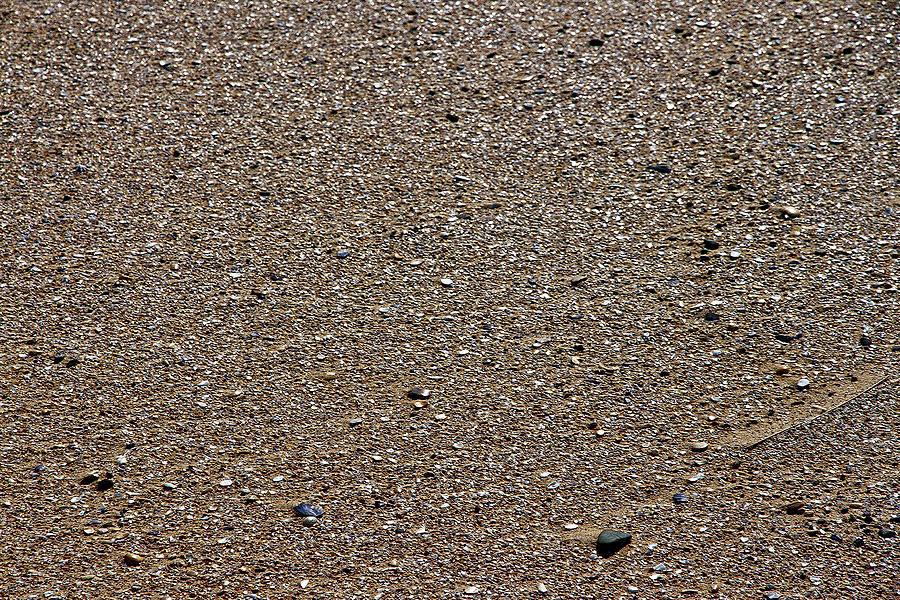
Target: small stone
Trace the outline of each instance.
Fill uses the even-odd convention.
[[[859,342],[860,346],[864,347],[868,347],[871,346],[872,342],[870,338],[866,336],[861,336]]]
[[[693,442],[690,447],[692,452],[701,452],[705,451],[709,448],[709,444],[706,442]]]
[[[465,589],[465,594],[470,595],[478,594],[481,590],[476,586],[470,586]]]
[[[427,407],[430,404],[425,400],[416,400],[413,404],[414,408],[418,409],[422,409]]]
[[[131,567],[135,567],[139,565],[144,559],[140,556],[136,554],[128,552],[124,554],[123,560],[126,565]]]
[[[448,278],[444,278],[440,280],[441,285],[445,287],[449,287],[453,285],[453,281]]]
[[[737,250],[734,250],[729,253],[729,257],[732,259],[736,259],[740,257],[741,256],[741,252]]]
[[[785,375],[789,373],[790,371],[789,367],[785,365],[776,365],[774,369],[775,374],[780,375]]]
[[[221,487],[228,487],[232,485],[233,481],[229,479],[225,479],[221,481],[217,484]]]
[[[354,427],[360,425],[363,421],[361,418],[354,418],[349,421],[349,426]]]
[[[705,477],[705,473],[699,473],[688,478],[687,481],[691,483],[695,483]]]
[[[791,514],[803,514],[805,505],[804,501],[794,501],[789,503],[783,507],[786,513]]]
[[[801,213],[799,209],[789,206],[779,206],[777,209],[784,217],[793,219],[799,217]]]
[[[408,397],[414,400],[427,400],[431,395],[431,391],[420,387],[412,387],[407,393]]]
[[[604,557],[608,557],[613,555],[631,542],[632,538],[631,534],[625,532],[614,530],[604,530],[598,536],[596,543],[597,554]]]
[[[101,478],[96,473],[91,473],[84,476],[79,482],[82,485],[88,485],[97,481]]]
[[[626,587],[626,591],[631,594],[636,594],[640,591],[638,587],[630,585]]]
[[[299,516],[310,517],[308,516],[319,518],[323,516],[324,510],[317,506],[305,503],[293,507],[294,512]]]
[[[879,536],[886,539],[889,538],[894,538],[897,534],[895,530],[888,528],[883,528],[879,530]]]
[[[805,390],[809,388],[811,384],[809,380],[806,378],[801,378],[797,383],[796,385],[799,390]]]
[[[658,164],[656,165],[652,165],[647,167],[647,169],[661,174],[668,174],[672,172],[672,169],[668,165],[662,164]]]
[[[688,502],[688,500],[687,496],[683,493],[679,492],[679,493],[674,494],[672,498],[674,503],[679,504],[683,504]]]
[[[540,593],[544,594],[548,593],[548,589],[544,583],[539,583],[537,587],[537,591]]]
[[[111,489],[114,485],[114,481],[111,479],[103,479],[98,482],[96,487],[97,491],[105,491]]]
[[[318,521],[317,517],[311,516],[306,516],[301,520],[302,525],[306,527],[312,527],[316,525]]]
[[[176,484],[167,482],[162,485],[163,489],[170,491],[176,489]]]
[[[713,251],[719,249],[720,246],[719,243],[711,239],[705,239],[703,242],[703,246],[705,249]]]
[[[578,528],[579,527],[577,524],[573,523],[569,523],[563,526],[567,530],[573,530]]]
[[[601,39],[596,38],[592,38],[589,42],[589,46],[592,47],[600,47],[603,45],[604,41]]]
[[[576,287],[583,283],[588,277],[584,275],[579,275],[581,276],[576,276],[569,279],[569,282],[572,287]]]
[[[704,320],[708,322],[714,322],[719,320],[721,316],[716,313],[712,312],[707,312],[704,317]]]
[[[337,258],[342,259],[346,258],[350,255],[350,251],[348,250],[344,250],[337,252]]]

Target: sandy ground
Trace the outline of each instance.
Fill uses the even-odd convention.
[[[0,598],[637,598],[888,598],[900,596],[900,405],[900,231],[900,13],[895,2],[366,2],[2,2],[0,15]],[[610,557],[597,557],[596,536],[606,528],[632,534],[631,543]],[[318,506],[325,514],[305,521],[298,504]]]

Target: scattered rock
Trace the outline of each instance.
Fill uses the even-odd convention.
[[[802,514],[806,511],[804,510],[805,504],[803,501],[793,501],[793,502],[786,504],[783,508],[786,513],[791,514]]]
[[[691,451],[696,452],[704,452],[709,448],[709,444],[706,442],[693,442],[690,447]]]
[[[897,534],[895,530],[888,528],[883,528],[879,530],[879,536],[886,539],[889,538],[894,538]]]
[[[134,553],[129,552],[124,554],[123,560],[126,565],[131,567],[135,567],[141,564],[144,559],[140,556]]]
[[[465,594],[470,595],[478,594],[481,590],[476,586],[470,586],[465,589]]]
[[[658,164],[656,165],[648,166],[647,169],[661,174],[668,174],[672,172],[672,169],[668,165],[662,164]]]
[[[220,481],[218,485],[221,487],[228,487],[232,485],[233,481],[229,479],[222,479],[224,480]]]
[[[713,251],[719,249],[720,246],[719,243],[711,239],[705,239],[703,242],[703,246],[705,249]]]
[[[776,365],[774,369],[775,374],[780,375],[787,375],[790,371],[789,367],[785,365]]]
[[[318,518],[313,516],[304,516],[301,522],[303,526],[308,527],[312,527],[316,525],[318,521]]]
[[[780,206],[776,208],[781,214],[784,217],[793,219],[799,217],[801,213],[799,209],[789,206]]]
[[[548,589],[544,583],[539,583],[537,587],[537,591],[540,593],[544,594],[548,593]]]
[[[570,278],[569,282],[572,287],[577,287],[587,279],[587,276],[583,275],[579,275],[581,276],[577,276]]]
[[[97,491],[105,491],[111,489],[114,485],[114,481],[111,479],[103,479],[98,482],[96,487]]]
[[[451,279],[447,278],[442,278],[440,281],[441,285],[445,287],[449,287],[453,285],[453,281]]]
[[[811,383],[807,378],[802,378],[797,381],[796,387],[800,390],[806,390],[810,387]]]
[[[407,392],[407,396],[411,399],[416,400],[427,400],[431,395],[431,391],[420,387],[413,387]]]
[[[860,346],[864,347],[868,347],[871,346],[872,342],[870,338],[864,335],[860,337],[859,342]]]
[[[360,418],[354,418],[349,421],[349,426],[354,427],[360,425],[364,421]]]
[[[604,530],[598,536],[596,544],[596,551],[599,556],[607,557],[611,556],[630,543],[632,539],[632,535],[625,532],[614,530]]]
[[[293,507],[294,512],[299,516],[321,518],[325,511],[320,507],[307,503],[303,503]]]
[[[704,317],[704,320],[708,322],[714,322],[719,320],[720,319],[720,315],[716,313],[712,312],[707,312]]]
[[[672,498],[674,503],[679,504],[683,504],[688,502],[688,500],[687,496],[683,493],[679,492],[679,493],[674,494]]]

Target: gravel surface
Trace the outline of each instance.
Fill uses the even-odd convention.
[[[47,2],[10,0],[0,5],[0,598],[769,598],[888,598],[900,595],[900,443],[900,271],[900,10],[895,2],[567,2],[377,3]],[[617,542],[614,554],[597,547],[600,534]]]

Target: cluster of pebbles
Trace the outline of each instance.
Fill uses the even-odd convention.
[[[900,286],[897,180],[900,175],[900,16],[896,2],[546,2],[219,3],[5,3],[0,14],[0,597],[25,599],[182,598],[832,598],[883,599],[898,595]]]

